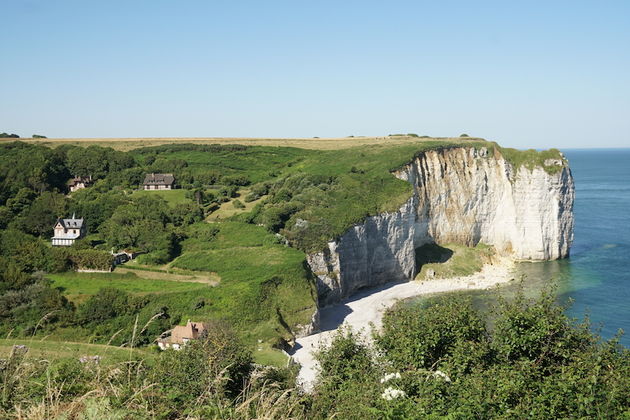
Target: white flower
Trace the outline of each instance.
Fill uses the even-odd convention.
[[[435,370],[437,371],[433,372],[433,377],[442,379],[446,382],[451,382],[451,380],[449,376],[445,373],[439,370]]]
[[[384,383],[392,379],[400,379],[401,377],[400,373],[396,372],[397,373],[391,373],[387,374],[382,378],[380,379],[380,383]]]
[[[406,393],[402,390],[396,389],[391,387],[387,387],[381,396],[382,398],[389,401],[400,397],[405,397]]]

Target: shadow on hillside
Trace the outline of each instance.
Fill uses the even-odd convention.
[[[444,263],[448,261],[453,255],[454,251],[448,248],[446,248],[434,243],[435,244],[426,244],[416,249],[416,272],[420,272],[423,265],[433,263]]]

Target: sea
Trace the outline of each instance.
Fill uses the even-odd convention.
[[[611,338],[621,329],[627,333],[621,337],[621,343],[630,348],[630,149],[589,149],[585,150],[565,150],[575,182],[576,196],[574,205],[575,235],[570,257],[566,261],[557,262],[560,298],[571,298],[574,302],[568,310],[569,314],[578,318],[588,314],[593,326],[601,329],[602,338]]]
[[[546,289],[556,294],[560,304],[567,305],[567,315],[580,320],[588,315],[593,329],[605,339],[613,338],[624,330],[619,342],[630,348],[630,149],[568,149],[562,151],[568,160],[574,178],[576,195],[574,205],[575,235],[569,258],[557,261],[518,263],[514,274],[516,280],[508,285],[489,291],[477,291],[469,292],[476,306],[486,308],[496,302],[498,296],[509,298],[520,290],[532,298]]]

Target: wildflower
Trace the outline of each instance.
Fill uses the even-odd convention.
[[[397,373],[391,373],[387,374],[382,378],[380,379],[380,383],[384,383],[387,382],[392,379],[400,379],[401,377],[400,373],[396,372]]]
[[[402,390],[389,387],[388,386],[382,394],[381,397],[386,400],[390,401],[397,398],[406,396],[406,393]]]
[[[451,380],[449,376],[445,373],[439,370],[435,370],[437,371],[433,372],[433,377],[436,378],[440,378],[444,380],[446,382],[451,382]]]

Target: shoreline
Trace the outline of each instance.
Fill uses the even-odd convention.
[[[367,289],[338,304],[320,309],[320,332],[315,334],[297,339],[294,347],[289,353],[292,361],[300,364],[301,368],[298,377],[298,384],[307,392],[312,389],[317,373],[318,365],[313,356],[313,352],[317,351],[322,345],[328,345],[339,327],[346,326],[361,334],[365,340],[370,341],[371,324],[378,330],[382,325],[382,319],[385,311],[401,300],[419,296],[465,290],[481,290],[490,288],[497,285],[507,283],[513,280],[515,261],[506,257],[500,257],[492,264],[487,264],[483,266],[482,270],[469,276],[418,281],[411,281],[404,283],[389,283],[378,287]]]

